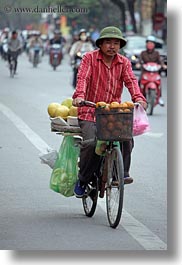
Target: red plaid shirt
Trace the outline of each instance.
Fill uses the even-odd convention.
[[[89,101],[95,102],[103,101],[107,103],[111,103],[113,101],[121,102],[121,97],[123,90],[123,84],[127,87],[130,93],[133,102],[142,101],[146,102],[145,98],[140,91],[137,80],[132,70],[131,64],[129,60],[125,57],[119,54],[116,54],[112,62],[111,67],[108,67],[104,62],[102,54],[100,50],[96,50],[91,52],[86,53],[82,60],[77,77],[77,86],[72,98],[82,98]],[[78,118],[82,120],[95,121],[94,108],[85,106],[78,108]]]

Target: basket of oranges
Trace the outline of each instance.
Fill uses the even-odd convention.
[[[104,102],[97,102],[96,105],[96,111],[95,109],[96,119],[97,137],[99,140],[118,141],[125,141],[130,140],[133,136],[133,117],[134,103],[127,101],[123,103],[113,102],[109,104],[108,104]]]

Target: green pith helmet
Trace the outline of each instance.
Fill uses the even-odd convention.
[[[96,41],[97,48],[98,46],[99,48],[100,40],[107,38],[115,38],[120,40],[120,48],[124,47],[125,46],[127,42],[126,39],[123,38],[122,33],[119,28],[111,26],[107,27],[106,27],[102,29],[100,33],[100,36]]]

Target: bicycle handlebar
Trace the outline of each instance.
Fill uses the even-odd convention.
[[[95,108],[96,107],[96,103],[90,101],[84,100],[80,102],[79,105],[80,107],[85,106],[90,106]]]

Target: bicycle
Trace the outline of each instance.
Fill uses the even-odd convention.
[[[106,204],[107,216],[110,227],[115,228],[119,225],[122,213],[124,194],[124,170],[123,159],[121,151],[119,142],[122,142],[124,140],[129,140],[132,138],[133,122],[133,108],[126,112],[117,109],[113,109],[112,111],[105,110],[104,108],[96,108],[95,112],[96,116],[97,139],[105,144],[104,153],[101,158],[100,165],[98,171],[93,174],[91,181],[87,184],[85,193],[82,198],[82,202],[85,214],[87,217],[91,217],[94,215],[97,205],[98,197],[103,198],[106,194]],[[110,130],[110,134],[106,134],[103,129],[104,128],[102,123],[104,119],[111,119],[111,114],[113,121],[118,121],[118,125],[122,129],[117,130],[118,134],[115,133]],[[70,135],[70,134],[75,136],[75,144],[80,146],[82,142],[81,137],[81,129],[72,130],[71,125],[69,129],[65,127],[64,132],[61,132],[61,134],[66,135]],[[87,101],[83,101],[80,106],[89,105],[95,108],[96,104],[92,102]],[[58,128],[58,130],[63,130],[63,126]],[[105,125],[108,123],[106,121]]]
[[[15,69],[17,57],[17,52],[11,52],[10,54],[9,67],[10,73],[10,77],[12,77],[13,78],[15,74]]]

